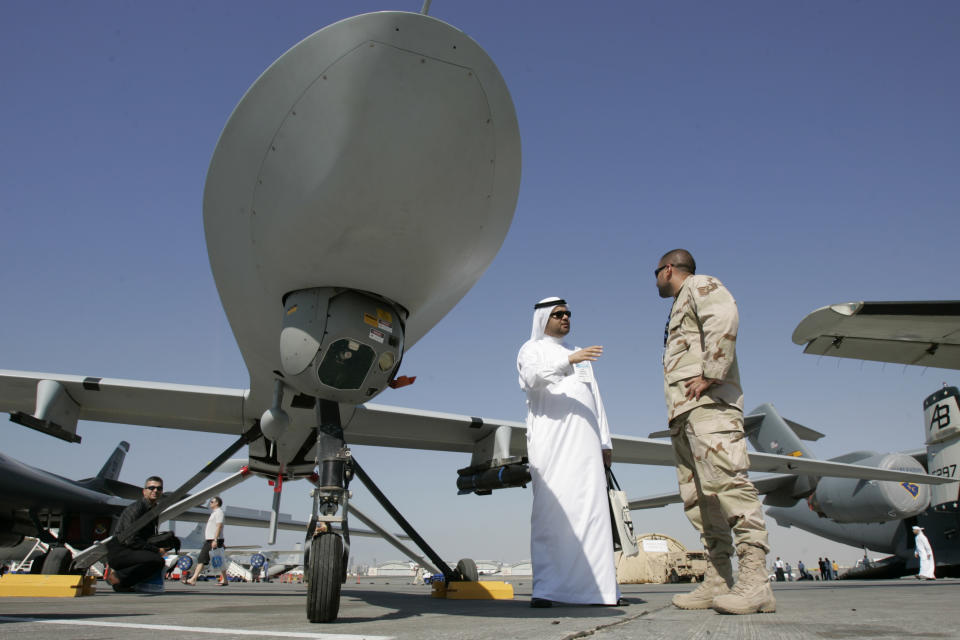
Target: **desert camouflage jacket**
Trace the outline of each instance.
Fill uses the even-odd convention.
[[[698,406],[720,403],[743,409],[743,399],[735,350],[739,319],[736,303],[733,297],[720,281],[708,275],[692,275],[685,280],[673,304],[666,330],[663,361],[665,397],[670,420]],[[723,381],[710,387],[699,399],[687,399],[684,381],[701,374],[705,377]]]

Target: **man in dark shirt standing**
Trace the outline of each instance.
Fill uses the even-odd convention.
[[[108,546],[108,558],[110,569],[107,579],[115,591],[126,592],[132,591],[134,586],[159,572],[164,563],[164,555],[169,549],[159,547],[150,542],[150,538],[157,536],[158,530],[158,510],[148,522],[138,529],[132,529],[132,525],[143,515],[154,509],[163,492],[163,480],[156,476],[151,476],[146,480],[143,490],[143,497],[130,505],[122,512],[115,530],[113,542]]]

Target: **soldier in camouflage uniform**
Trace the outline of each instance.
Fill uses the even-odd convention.
[[[660,297],[674,299],[664,337],[664,384],[672,442],[676,453],[679,488],[686,515],[699,532],[710,561],[704,580],[692,593],[675,595],[672,603],[683,609],[713,608],[722,613],[774,612],[776,603],[766,575],[765,557],[769,549],[763,515],[757,491],[747,477],[748,461],[743,424],[743,399],[735,350],[738,326],[738,313],[735,300],[719,280],[705,275],[695,275],[696,264],[689,252],[680,248],[663,255],[654,273]],[[739,560],[739,579],[734,585],[731,559],[735,551]]]

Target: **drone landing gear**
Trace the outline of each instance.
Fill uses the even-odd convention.
[[[310,622],[329,622],[335,620],[339,611],[341,584],[345,582],[349,553],[349,529],[347,519],[350,482],[355,475],[380,504],[443,575],[443,580],[434,582],[434,597],[481,599],[508,599],[513,597],[512,586],[506,583],[492,582],[478,582],[479,574],[475,561],[462,558],[454,570],[445,563],[392,504],[355,459],[344,442],[338,403],[320,399],[317,404],[318,420],[317,458],[319,474],[313,494],[313,511],[307,533],[306,579],[308,583],[307,614]],[[427,564],[421,557],[409,556],[420,564]],[[499,590],[494,585],[503,585]]]
[[[466,558],[460,560],[455,569],[451,569],[415,530],[386,497],[354,458],[352,463],[354,472],[357,477],[410,538],[443,574],[443,580],[433,580],[433,597],[453,599],[512,599],[514,594],[512,585],[506,582],[494,581],[479,581],[479,572],[476,564],[472,559]]]

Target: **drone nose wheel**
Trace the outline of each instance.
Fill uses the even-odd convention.
[[[337,618],[339,608],[341,587],[344,571],[343,539],[337,533],[325,533],[314,538],[311,543],[308,563],[309,577],[307,600],[307,616],[311,623],[330,622]]]

